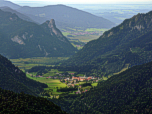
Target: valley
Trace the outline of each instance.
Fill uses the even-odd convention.
[[[100,35],[101,36],[105,31],[108,31],[108,29],[104,29],[103,27],[103,29],[93,28],[88,28],[85,30],[84,30],[80,28],[75,28],[71,29],[73,28],[68,28],[68,31],[67,29],[63,29],[61,30],[64,36],[66,36],[70,42],[71,42],[73,46],[77,48],[78,50],[82,49],[84,45],[88,42],[92,40],[98,39]]]
[[[91,83],[91,85],[82,87],[81,90],[81,92],[86,91],[84,90],[90,91],[90,89],[96,87],[98,83],[98,81],[107,80],[107,78],[97,79],[97,77],[93,79],[89,80],[84,80],[75,82],[75,81],[71,79],[73,78],[71,77],[76,76],[80,77],[85,75],[83,74],[78,74],[77,72],[67,71],[58,71],[58,69],[51,69],[45,73],[42,73],[29,71],[33,66],[33,68],[38,67],[44,66],[48,67],[52,67],[56,65],[54,64],[58,64],[59,66],[60,62],[61,62],[68,59],[67,57],[36,57],[32,58],[28,58],[22,59],[24,58],[16,59],[10,59],[14,65],[18,67],[24,72],[26,72],[26,76],[31,79],[48,85],[48,88],[44,88],[44,92],[39,95],[44,95],[44,98],[59,98],[59,96],[62,96],[70,94],[76,94],[76,93],[80,87],[81,84],[90,83]],[[71,88],[71,90],[66,90],[66,92],[59,92],[58,88],[59,89],[63,88],[61,89]]]
[[[64,60],[66,60],[70,57],[35,57],[31,58],[24,58],[14,59],[10,59],[10,62],[11,60],[13,64],[19,68],[24,71],[26,71],[30,69],[35,66],[52,66],[53,64],[53,66],[58,63],[59,63]]]
[[[17,114],[21,113],[32,114],[111,114],[152,114],[152,19],[151,2],[136,4],[110,4],[111,2],[107,4],[48,4],[42,7],[40,6],[33,7],[29,6],[21,6],[10,1],[0,0],[0,85],[0,110],[0,114],[9,113]]]

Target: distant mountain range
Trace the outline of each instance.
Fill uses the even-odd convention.
[[[3,6],[5,7],[0,7],[0,9],[6,12],[11,12],[13,14],[14,13],[20,18],[26,21],[33,22],[34,22],[32,19],[27,16],[22,14],[22,13],[17,12],[17,11],[10,8],[11,7]]]
[[[68,28],[78,28],[80,27],[81,29],[92,28],[110,28],[116,25],[112,22],[108,20],[101,17],[96,16],[90,13],[67,6],[63,5],[52,5],[41,7],[35,7],[23,6],[23,7],[8,1],[1,0],[0,3],[0,7],[5,7],[5,6],[9,7],[14,10],[13,11],[6,9],[6,8],[2,10],[6,11],[9,11],[14,13],[24,20],[27,20],[27,16],[29,21],[33,20],[34,21],[37,23],[41,24],[47,21],[47,20],[54,19],[56,20],[57,27],[60,29],[63,29],[72,30]],[[21,15],[22,13],[22,17]]]
[[[42,23],[47,20],[51,18],[55,19],[56,21],[71,25],[71,26],[76,27],[93,28],[110,28],[114,26],[115,24],[112,22],[108,21],[108,20],[101,17],[96,16],[92,14],[79,10],[75,8],[70,7],[63,5],[48,5],[50,6],[38,7],[31,7],[25,6],[18,9],[16,10],[24,14],[29,14],[35,16],[44,18],[44,20],[40,22],[35,20],[37,22]]]
[[[17,9],[21,7],[21,6],[18,5],[9,1],[4,0],[0,0],[0,7],[1,7],[7,6],[13,9]]]
[[[22,20],[15,14],[14,14],[0,10],[0,39],[1,43],[0,48],[0,53],[5,56],[9,58],[17,58],[36,57],[43,57],[47,56],[52,57],[57,57],[70,56],[74,54],[77,50],[77,49],[73,47],[71,43],[67,40],[67,38],[63,36],[59,29],[57,29],[55,25],[55,21],[52,19],[51,21],[47,21],[43,24],[42,25],[38,25],[34,23]]]
[[[116,72],[118,72],[122,69],[127,65],[136,65],[147,62],[152,60],[152,10],[151,12],[144,14],[140,14],[136,15],[129,19],[124,20],[124,22],[118,26],[113,28],[108,31],[105,32],[99,39],[91,41],[84,46],[82,50],[81,50],[76,54],[68,60],[63,63],[63,66],[66,66],[67,70],[77,71],[82,72],[90,72],[90,75],[98,72],[98,75],[102,76],[103,75],[107,75],[111,74],[111,75]]]

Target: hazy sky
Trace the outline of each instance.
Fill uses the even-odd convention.
[[[7,1],[11,1],[15,3],[20,2],[36,2],[41,1],[42,2],[43,1],[44,4],[45,2],[49,3],[47,2],[52,3],[56,3],[60,4],[58,3],[63,4],[97,4],[102,3],[100,4],[105,3],[110,3],[108,4],[113,3],[119,3],[126,2],[124,3],[131,2],[137,3],[144,2],[142,3],[146,2],[144,3],[148,2],[152,2],[152,0],[7,0]]]

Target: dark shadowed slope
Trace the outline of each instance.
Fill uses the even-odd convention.
[[[38,94],[44,90],[42,89],[48,87],[47,85],[39,82],[37,82],[31,79],[27,78],[25,73],[21,71],[18,67],[16,67],[6,58],[0,55],[0,87],[3,89],[10,90],[18,93],[23,92],[27,94],[29,94],[37,96],[37,94]]]
[[[33,114],[67,114],[66,112],[62,111],[60,107],[51,102],[44,98],[38,97],[37,97],[30,95],[25,94],[22,92],[18,94],[15,93],[11,91],[6,90],[2,90],[0,87],[0,102],[1,100],[0,107],[0,114],[12,113],[16,114],[14,113],[22,114],[20,113]]]

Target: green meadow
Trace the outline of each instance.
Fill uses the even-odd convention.
[[[24,58],[14,59],[10,59],[11,62],[12,60],[13,65],[14,63],[16,67],[17,66],[22,70],[27,70],[35,66],[51,66],[55,63],[60,62],[64,60],[66,60],[70,57],[34,57],[32,58]]]
[[[89,28],[84,31],[90,32],[94,32],[98,31],[99,33],[99,31],[104,32],[108,30],[109,29],[103,29],[105,28],[101,29],[93,28]]]
[[[61,94],[64,92],[57,92],[57,88],[60,89],[58,88],[63,88],[67,86],[65,83],[60,82],[60,80],[58,79],[46,79],[46,77],[32,77],[28,74],[26,74],[27,77],[31,79],[35,80],[39,82],[44,83],[48,85],[48,88],[44,88],[44,90],[48,90],[47,91],[52,93],[52,95],[55,94]]]
[[[49,79],[51,78],[47,79],[45,78],[47,77],[34,77],[30,76],[33,74],[26,74],[28,78],[35,80],[39,82],[44,83],[48,85],[48,88],[44,88],[45,92],[46,90],[48,94],[49,93],[51,99],[55,94],[56,98],[60,97],[57,95],[65,94],[63,93],[70,94],[75,94],[75,93],[77,90],[70,92],[71,91],[67,92],[57,92],[57,87],[58,89],[67,87],[68,86],[64,83],[60,82],[60,80],[58,79]],[[88,86],[80,88],[83,90],[81,91],[85,91],[85,89],[90,90],[91,86]],[[77,84],[75,84],[79,86],[80,85],[85,83],[87,82],[80,82]],[[97,86],[98,83],[93,83],[91,84],[93,87]],[[75,73],[73,72],[69,71],[71,72],[69,73]]]
[[[73,30],[69,32],[69,31],[64,29],[63,31],[62,29],[62,32],[64,36],[70,35],[74,36],[72,37],[68,37],[69,38],[70,38],[70,41],[75,40],[79,40],[79,41],[87,43],[88,42],[95,39],[99,38],[101,35],[102,34],[96,35],[92,35],[88,34],[84,35],[72,35],[73,34],[72,33],[87,32],[96,32],[103,33],[109,29],[101,28],[102,29],[94,28],[88,28],[85,30],[84,30],[80,28],[79,29],[78,31],[77,28],[73,29],[68,27],[69,30]]]
[[[101,36],[97,35],[83,35],[81,36],[75,36],[70,38],[71,40],[75,40],[78,39],[79,41],[87,43],[88,42],[92,40],[97,39]]]
[[[58,72],[59,73],[64,73],[65,71],[58,71],[58,69],[52,69],[46,73],[42,75],[44,77],[33,77],[36,76],[37,72],[27,73],[26,74],[27,77],[31,79],[35,80],[39,82],[44,83],[48,85],[48,88],[44,88],[44,91],[48,93],[50,95],[50,99],[51,98],[55,96],[56,98],[60,97],[57,95],[66,94],[75,94],[75,93],[77,90],[70,92],[71,91],[64,93],[66,92],[57,92],[57,87],[58,89],[67,87],[68,86],[64,83],[60,82],[60,80],[58,79],[46,79],[46,77],[51,76],[56,76]],[[62,60],[66,60],[70,57],[34,57],[32,58],[24,58],[14,59],[10,59],[12,62],[14,64],[19,67],[19,68],[25,72],[27,70],[35,66],[52,66],[54,63],[64,61]],[[84,92],[85,89],[90,90],[91,86],[86,86],[88,87],[83,87],[81,88]],[[80,85],[85,83],[87,82],[80,82],[76,85]],[[97,86],[97,83],[92,83],[92,86]],[[77,74],[77,76],[84,76],[84,74]],[[69,73],[77,73],[72,71],[71,71],[67,71]],[[48,96],[43,96],[46,97]]]

